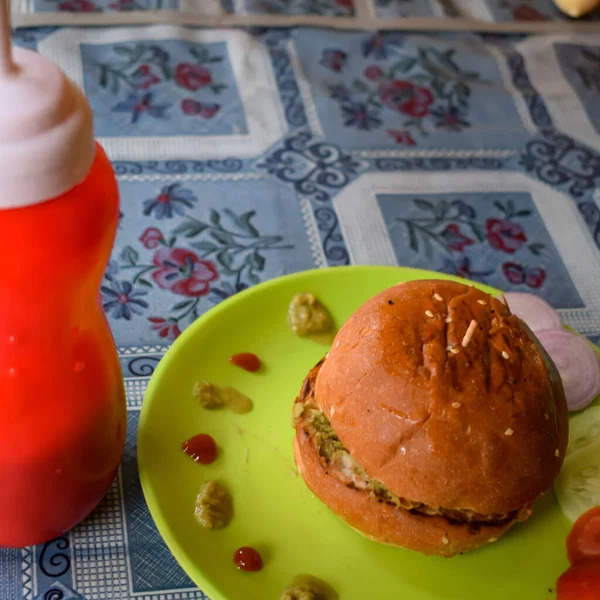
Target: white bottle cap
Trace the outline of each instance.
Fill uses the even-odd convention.
[[[83,92],[72,83],[57,66],[35,52],[19,48],[11,48],[8,0],[0,0],[0,209],[13,208],[35,204],[58,196],[82,182],[88,173],[95,156],[92,113]]]

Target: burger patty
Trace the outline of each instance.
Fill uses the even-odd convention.
[[[350,488],[366,491],[380,502],[384,502],[406,510],[428,516],[441,516],[455,524],[467,524],[472,526],[485,525],[502,525],[515,520],[525,521],[531,513],[531,506],[529,505],[505,514],[481,514],[468,509],[449,509],[441,507],[431,507],[419,502],[414,502],[396,495],[390,491],[379,481],[370,477],[364,469],[352,456],[339,439],[327,418],[314,402],[311,393],[308,398],[299,398],[294,406],[293,421],[294,426],[300,424],[305,435],[309,437],[319,454],[326,469],[327,474],[335,477]]]

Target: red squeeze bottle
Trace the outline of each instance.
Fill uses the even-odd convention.
[[[0,281],[0,548],[39,544],[67,531],[88,515],[101,500],[116,475],[123,451],[126,429],[126,409],[123,381],[115,345],[102,308],[99,288],[114,240],[119,218],[119,194],[111,164],[101,147],[94,142],[92,115],[83,93],[54,65],[36,53],[10,46],[7,2],[0,0],[0,239],[6,249]]]

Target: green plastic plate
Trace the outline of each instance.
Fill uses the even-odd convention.
[[[315,270],[283,277],[251,288],[218,305],[189,327],[162,359],[148,387],[140,418],[138,446],[140,475],[146,500],[160,533],[185,572],[214,600],[277,600],[282,589],[296,574],[307,573],[328,581],[344,600],[544,600],[552,598],[556,579],[568,567],[564,543],[570,524],[561,512],[551,492],[537,502],[532,519],[514,527],[503,539],[483,549],[447,560],[370,542],[349,528],[310,493],[295,470],[292,452],[291,406],[306,373],[328,349],[312,341],[295,337],[286,325],[286,311],[290,300],[297,291],[313,291],[332,313],[339,327],[370,296],[400,281],[445,277],[440,274],[395,267],[365,266]],[[195,498],[201,483],[212,478],[226,483],[234,498],[235,515],[229,526],[221,530],[204,530],[194,519]],[[199,379],[235,387],[253,399],[255,406],[250,414],[203,410],[192,397],[192,386]],[[180,452],[181,442],[198,433],[208,433],[216,439],[220,457],[210,466],[201,466]],[[237,571],[231,556],[240,546],[254,546],[264,558],[264,569],[256,574]],[[230,365],[227,357],[240,352],[254,352],[266,366],[256,375]]]

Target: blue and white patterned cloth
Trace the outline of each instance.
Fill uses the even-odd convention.
[[[566,322],[596,341],[600,332],[600,33],[564,33],[533,37],[462,33],[346,32],[314,28],[190,29],[164,25],[97,28],[44,26],[43,15],[62,16],[58,11],[95,9],[90,19],[103,17],[105,11],[184,8],[185,0],[31,0],[16,3],[18,10],[36,17],[40,28],[16,30],[15,43],[37,50],[54,61],[84,89],[94,110],[97,135],[111,156],[120,183],[122,214],[116,245],[102,285],[103,302],[118,344],[127,391],[129,430],[122,469],[105,501],[84,523],[65,536],[34,548],[0,551],[0,600],[110,600],[114,599],[167,600],[204,598],[176,563],[159,536],[144,502],[136,467],[136,431],[144,390],[156,365],[172,340],[199,315],[238,291],[285,273],[345,264],[399,264],[453,273],[508,290],[535,291],[560,310]],[[435,7],[460,12],[477,5],[499,20],[555,10],[544,0],[433,1],[375,0],[377,14],[429,16]],[[341,0],[239,0],[215,3],[228,12],[306,11],[342,17],[364,3]]]
[[[431,29],[436,30],[477,29],[491,31],[598,31],[598,12],[575,21],[565,16],[557,9],[552,0],[12,0],[14,22],[20,26],[63,24],[173,23],[208,26],[231,25],[243,26],[258,25],[282,26],[311,25],[356,29]]]

